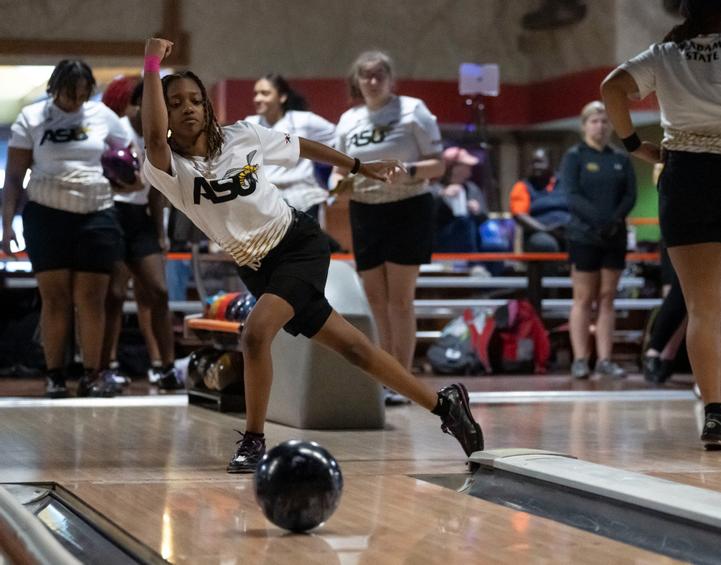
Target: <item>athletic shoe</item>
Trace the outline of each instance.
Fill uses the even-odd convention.
[[[261,459],[265,453],[266,447],[264,438],[237,431],[241,434],[241,439],[237,441],[238,447],[234,455],[227,466],[227,473],[254,473]]]
[[[158,387],[162,390],[176,390],[184,388],[184,384],[179,377],[176,369],[173,367],[162,373],[158,381]]]
[[[701,436],[701,441],[707,445],[716,446],[721,445],[721,414],[708,413],[705,417],[704,427]]]
[[[662,359],[658,356],[651,356],[645,355],[642,362],[643,368],[644,379],[650,383],[659,384],[663,382],[662,367]]]
[[[602,360],[598,360],[595,367],[595,373],[596,373],[602,376],[611,377],[617,379],[625,378],[626,374],[624,370],[617,364],[608,359],[604,359]]]
[[[68,391],[65,379],[61,372],[51,371],[46,375],[46,384],[45,395],[50,398],[64,398],[68,396]]]
[[[383,387],[384,402],[386,406],[391,406],[406,405],[411,403],[410,399],[386,387]]]
[[[484,441],[481,427],[475,420],[470,409],[468,393],[464,385],[460,384],[452,384],[440,390],[438,394],[440,411],[442,423],[441,428],[443,432],[455,437],[468,457],[474,452],[484,450]]]
[[[87,370],[78,382],[77,397],[112,397],[121,392],[122,388],[115,382],[110,371],[103,371],[99,374]]]
[[[154,385],[158,384],[163,375],[162,368],[158,366],[151,366],[147,371],[147,375],[149,384]]]
[[[116,386],[120,389],[118,392],[123,388],[130,386],[131,381],[130,377],[120,372],[119,369],[109,369],[106,371],[108,374],[107,378],[111,379]]]
[[[587,360],[583,358],[579,358],[574,360],[571,367],[571,374],[574,379],[587,379],[590,375],[590,369]]]

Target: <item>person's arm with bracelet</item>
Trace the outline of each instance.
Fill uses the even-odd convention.
[[[362,163],[359,159],[351,157],[330,147],[320,143],[300,137],[300,157],[334,166],[351,174],[360,173],[367,177],[386,182],[395,180],[397,176],[407,173],[401,163],[397,161],[373,161]]]
[[[32,166],[33,153],[31,149],[24,149],[9,147],[5,175],[5,180],[2,195],[2,218],[3,222],[2,249],[7,254],[12,254],[11,247],[13,241],[17,246],[17,239],[12,224],[23,189],[23,183],[27,170]]]
[[[146,40],[143,86],[142,113],[143,135],[146,148],[146,159],[156,168],[167,173],[171,173],[171,151],[167,141],[168,123],[167,108],[165,102],[159,73],[161,60],[169,55],[172,50],[173,43],[164,39],[153,38]]]
[[[617,134],[621,139],[627,151],[634,156],[650,163],[656,163],[661,162],[661,152],[658,145],[640,139],[635,130],[632,122],[629,105],[629,99],[638,97],[639,89],[633,77],[626,70],[616,69],[604,80],[601,86],[601,92],[608,116]]]

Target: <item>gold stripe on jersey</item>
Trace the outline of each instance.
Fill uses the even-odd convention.
[[[353,177],[353,191],[351,195],[351,200],[362,203],[371,204],[375,204],[395,202],[414,197],[427,192],[428,188],[428,183],[424,180],[420,180],[412,183],[396,184],[387,184],[373,179],[369,179],[360,174]]]
[[[69,212],[85,214],[107,209],[113,206],[112,192],[107,181],[87,183],[81,182],[74,182],[52,178],[31,179],[27,191],[29,200],[45,206]]]
[[[672,128],[665,129],[663,145],[666,149],[674,151],[700,152],[707,153],[721,154],[721,135],[716,135],[704,134],[680,130]]]
[[[226,252],[230,254],[239,266],[247,266],[256,270],[260,267],[260,262],[271,250],[277,246],[285,235],[293,220],[292,209],[284,205],[285,213],[280,217],[264,228],[262,232],[249,235],[241,240],[235,239],[218,243]]]

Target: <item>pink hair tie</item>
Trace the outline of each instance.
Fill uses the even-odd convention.
[[[161,57],[156,55],[146,55],[144,59],[144,72],[160,72],[160,67]]]

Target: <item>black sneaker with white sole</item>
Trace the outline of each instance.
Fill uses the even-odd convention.
[[[168,391],[177,390],[184,388],[184,384],[178,375],[178,372],[173,366],[163,372],[162,376],[158,379],[157,384],[159,389]]]
[[[64,398],[69,395],[64,374],[59,370],[50,370],[46,375],[46,384],[45,393],[46,397],[55,399],[58,398]]]
[[[231,459],[227,466],[227,472],[236,474],[243,473],[254,473],[258,465],[266,450],[265,439],[257,434],[238,432],[241,436],[241,439],[237,441],[238,447],[234,455]]]
[[[459,383],[446,386],[438,392],[438,407],[433,411],[441,417],[442,424],[441,429],[446,433],[455,437],[462,447],[468,457],[474,452],[484,450],[483,434],[480,426],[475,420],[470,409],[468,393],[464,385]]]
[[[706,413],[703,430],[701,436],[701,441],[705,443],[708,446],[714,447],[721,446],[721,414],[711,413]]]
[[[88,370],[83,375],[78,381],[77,394],[78,397],[112,397],[122,392],[122,387],[114,381],[111,371],[103,371],[98,374],[97,372]]]

